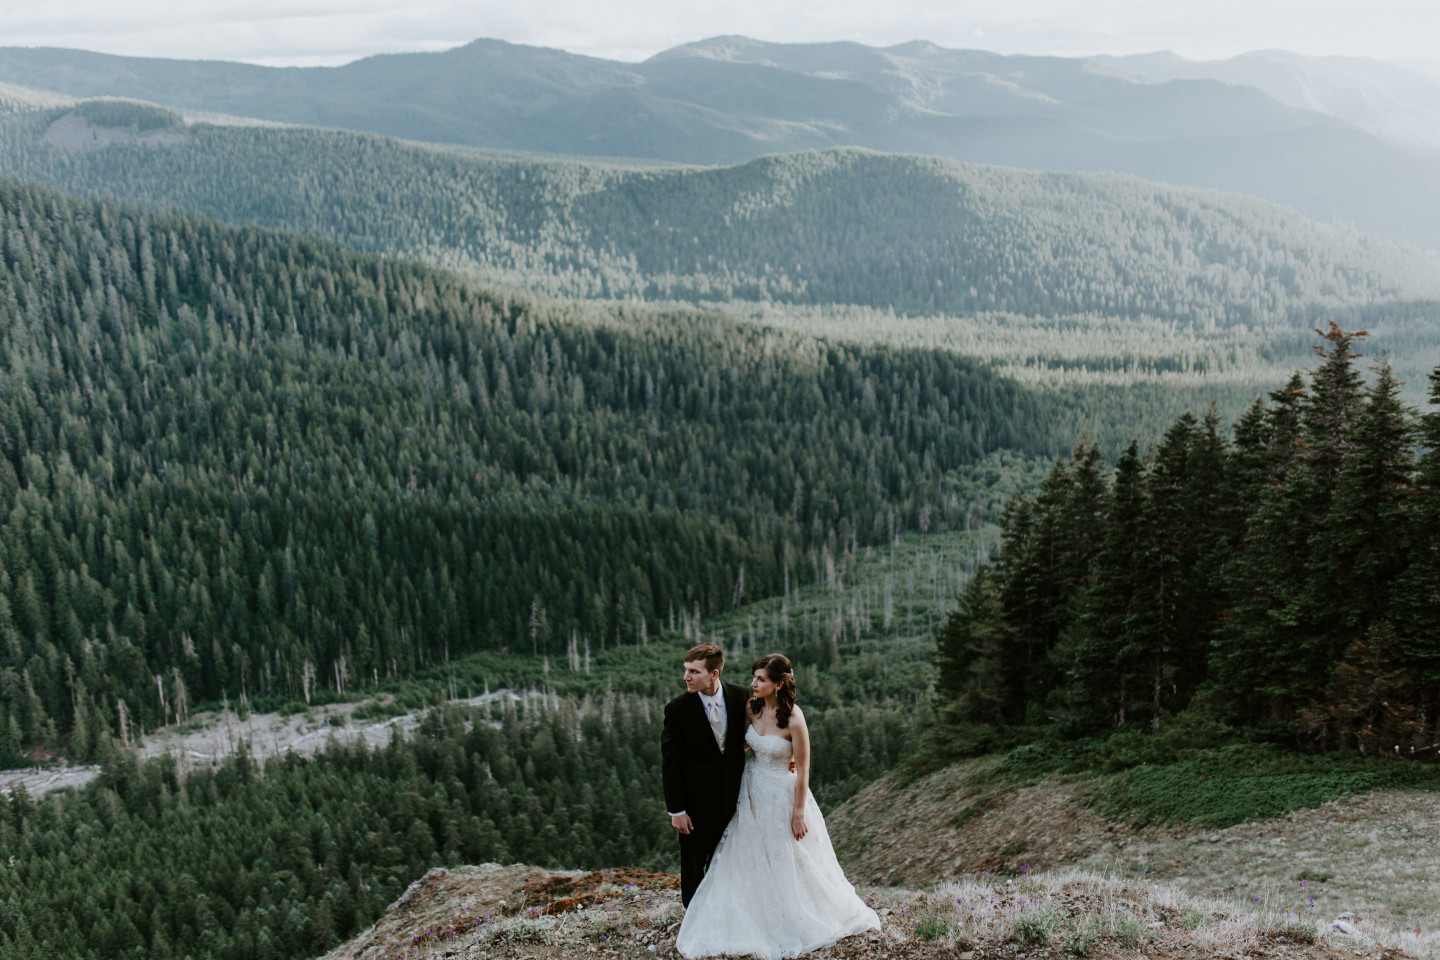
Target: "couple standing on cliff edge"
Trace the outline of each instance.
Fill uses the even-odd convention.
[[[684,655],[685,693],[666,704],[661,742],[664,795],[672,826],[678,832],[681,852],[682,900],[687,909],[675,945],[687,959],[738,953],[779,960],[823,948],[847,936],[879,927],[878,915],[861,900],[836,861],[824,820],[809,789],[810,741],[804,714],[797,704],[793,671],[789,659],[776,653],[762,657],[752,665],[749,688],[721,681],[725,654],[717,645],[699,644]]]

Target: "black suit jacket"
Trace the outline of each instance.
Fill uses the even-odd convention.
[[[737,808],[740,782],[745,761],[744,740],[748,690],[740,685],[722,682],[727,718],[725,752],[719,750],[698,693],[687,692],[666,704],[661,739],[663,788],[668,812],[688,812],[697,828],[723,828]]]

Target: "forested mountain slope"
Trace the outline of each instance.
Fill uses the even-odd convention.
[[[375,56],[336,68],[268,68],[236,63],[138,59],[58,49],[0,48],[0,80],[77,96],[127,96],[184,108],[500,149],[702,163],[735,163],[778,152],[853,146],[1040,170],[1119,171],[1178,185],[1234,190],[1290,205],[1321,221],[1335,218],[1389,238],[1440,248],[1440,150],[1395,142],[1336,116],[1283,104],[1260,90],[1207,78],[1152,81],[1093,60],[1002,55],[912,43],[882,49],[847,43],[785,45],[725,36],[672,49],[636,65],[487,40],[440,53]]]
[[[966,509],[947,477],[997,448],[1050,453],[1073,413],[951,352],[833,345],[691,313],[586,315],[480,291],[430,268],[358,255],[321,242],[63,198],[31,187],[0,186],[4,236],[0,321],[0,730],[9,749],[68,743],[79,757],[130,719],[149,728],[195,701],[254,695],[298,697],[317,684],[345,688],[470,651],[511,646],[559,652],[572,636],[599,645],[633,641],[664,617],[712,612],[822,574],[829,557],[904,529],[962,525]]]
[[[138,105],[104,100],[19,114],[6,121],[0,171],[64,187],[317,235],[375,252],[404,254],[554,295],[701,301],[758,300],[797,304],[852,303],[909,313],[1007,312],[1044,317],[1084,314],[1155,319],[1196,326],[1308,327],[1327,312],[1440,294],[1440,267],[1426,257],[1250,199],[1163,187],[1118,175],[1040,174],[848,149],[770,157],[736,167],[641,169],[573,160],[553,161],[433,148],[372,136],[327,131],[181,124],[177,115]]]

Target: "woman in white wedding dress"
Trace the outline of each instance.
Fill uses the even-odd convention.
[[[743,772],[738,808],[720,840],[707,871],[688,908],[677,937],[677,950],[687,959],[723,955],[752,955],[771,960],[795,957],[880,925],[878,915],[861,900],[837,863],[823,818],[808,788],[810,754],[808,732],[802,711],[795,704],[795,685],[789,660],[779,654],[762,657],[752,668],[752,698],[747,713],[746,745],[753,753]]]

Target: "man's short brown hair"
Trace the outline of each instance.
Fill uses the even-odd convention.
[[[710,643],[701,643],[690,649],[684,656],[684,662],[691,662],[704,659],[707,673],[723,669],[725,656],[723,651],[720,647]]]

